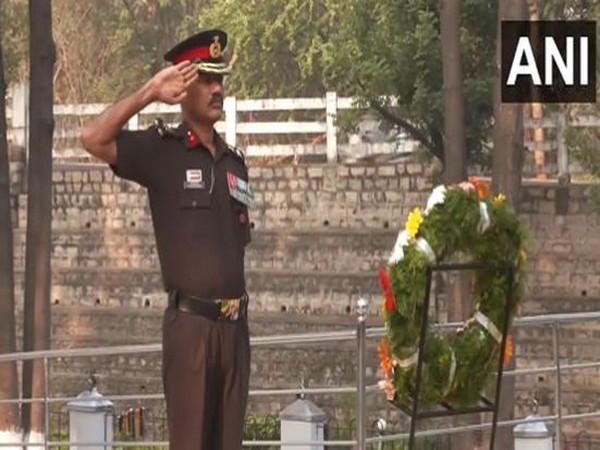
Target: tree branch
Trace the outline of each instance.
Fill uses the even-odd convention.
[[[444,161],[444,156],[443,145],[440,146],[430,138],[426,132],[418,128],[405,119],[393,113],[379,102],[375,97],[369,97],[368,102],[369,106],[378,113],[386,120],[392,123],[401,129],[406,131],[416,140],[420,143],[443,163]],[[364,93],[368,91],[364,83],[357,79],[357,83]]]
[[[435,156],[443,162],[444,161],[443,148],[441,148],[428,137],[426,133],[409,122],[405,119],[393,113],[374,99],[369,99],[369,106],[382,116],[386,120],[394,124],[398,127],[406,131],[416,140],[420,143]]]
[[[127,0],[122,0],[122,2],[127,10],[132,20],[132,28],[138,42],[141,47],[145,50],[147,50],[139,30],[137,26],[137,21],[135,15],[135,13]]]

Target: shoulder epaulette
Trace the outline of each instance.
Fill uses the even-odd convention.
[[[228,149],[245,164],[245,160],[246,158],[245,154],[240,148],[227,144]]]
[[[156,118],[150,128],[155,130],[158,133],[160,137],[164,138],[175,137],[175,130],[164,123],[164,120],[160,118]]]

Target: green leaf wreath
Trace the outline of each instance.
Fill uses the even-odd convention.
[[[509,311],[509,327],[523,295],[526,254],[524,246],[525,231],[517,215],[501,193],[492,199],[486,184],[472,177],[468,182],[449,187],[439,186],[434,189],[424,211],[416,208],[410,213],[404,229],[399,234],[387,267],[379,269],[379,277],[384,292],[383,315],[387,334],[378,345],[378,352],[382,379],[379,386],[385,390],[389,401],[407,404],[413,397],[415,383],[421,320],[429,265],[447,261],[459,254],[475,262],[504,262],[515,263],[512,299]],[[456,333],[446,334],[434,327],[428,327],[423,361],[420,400],[422,405],[429,406],[443,402],[462,407],[475,405],[497,373],[502,339],[502,327],[506,308],[507,271],[486,266],[474,271],[471,289],[473,314]],[[505,362],[512,355],[512,342],[508,337],[504,356]]]

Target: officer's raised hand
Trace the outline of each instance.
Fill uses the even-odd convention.
[[[170,104],[176,104],[182,101],[186,96],[186,90],[198,78],[198,70],[196,65],[187,60],[161,70],[138,90],[108,108],[101,114],[88,123],[82,130],[81,139],[82,145],[88,152],[110,164],[115,164],[117,155],[116,142],[117,135],[131,117],[136,114],[149,104],[155,101],[159,101]]]
[[[193,64],[188,60],[166,68],[157,73],[152,79],[151,82],[155,95],[155,100],[170,104],[178,104],[185,98],[187,89],[198,77],[198,71],[195,64]]]

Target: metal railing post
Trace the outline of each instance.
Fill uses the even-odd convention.
[[[49,375],[48,358],[46,355],[43,359],[44,369],[44,440],[45,448],[48,448],[48,443],[50,439],[49,432],[50,434],[49,417]]]
[[[385,431],[387,427],[387,423],[384,418],[380,418],[375,422],[375,426],[377,430],[377,434],[379,438],[383,437],[385,433]],[[384,446],[384,441],[380,440],[377,445],[377,450],[383,450]]]
[[[555,441],[555,450],[561,450],[562,422],[562,396],[561,375],[560,354],[559,325],[556,321],[552,323],[553,343],[553,354],[555,365],[555,374],[556,378],[555,385],[555,412],[557,419],[556,418]]]
[[[365,298],[360,298],[357,303],[358,324],[357,327],[358,363],[358,374],[357,411],[357,441],[359,450],[366,450],[366,357],[366,319],[368,306],[368,302]]]

